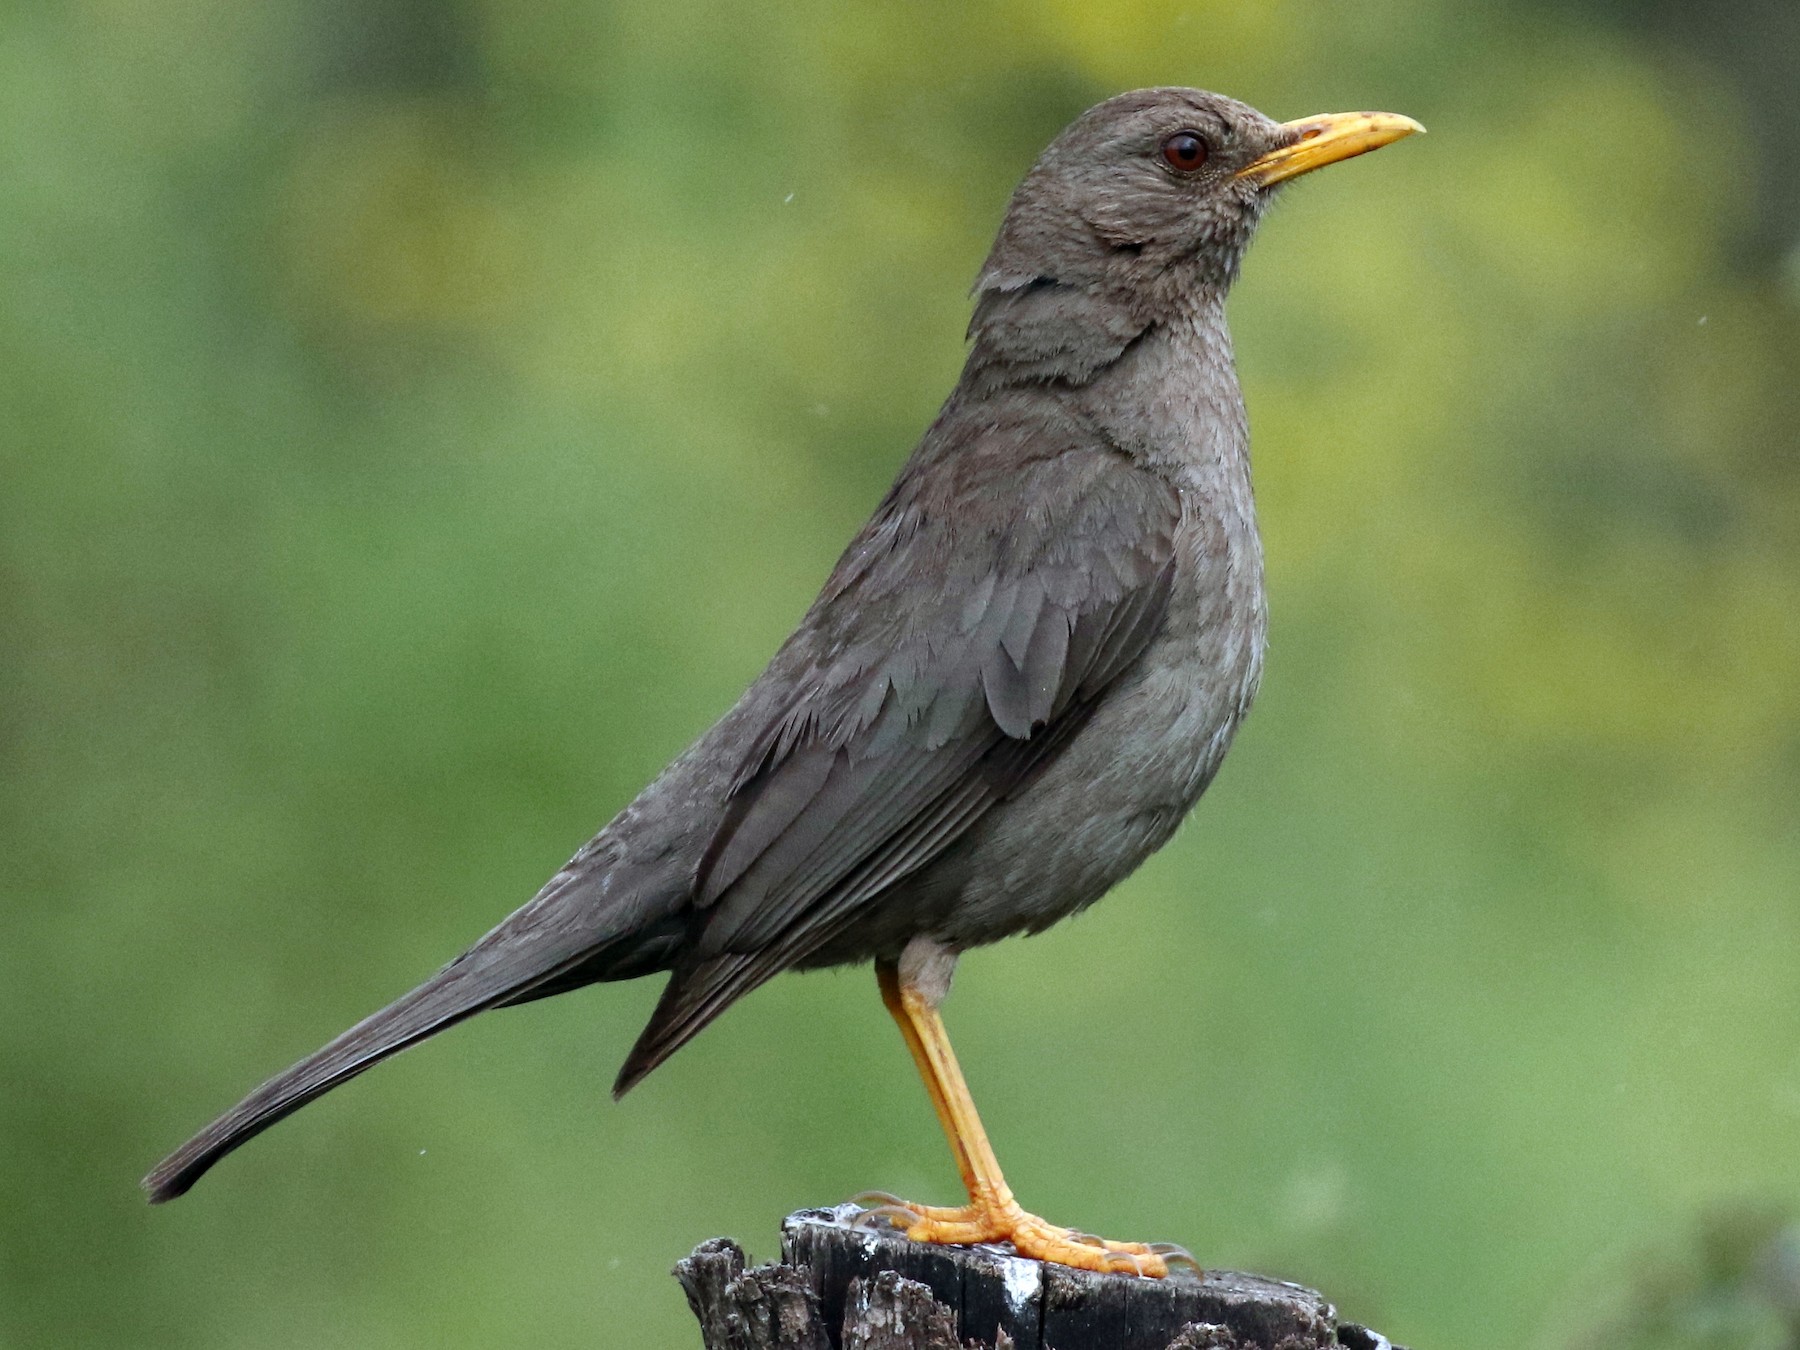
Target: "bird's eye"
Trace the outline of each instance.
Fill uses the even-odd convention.
[[[1209,153],[1207,142],[1197,133],[1189,129],[1172,134],[1162,142],[1162,154],[1166,162],[1178,172],[1191,173],[1202,167],[1207,161]]]

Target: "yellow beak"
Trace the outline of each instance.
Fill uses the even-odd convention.
[[[1285,123],[1284,129],[1299,134],[1297,141],[1264,155],[1238,171],[1235,176],[1265,188],[1325,166],[1382,147],[1414,133],[1424,133],[1425,127],[1409,117],[1385,112],[1353,112],[1313,116]]]

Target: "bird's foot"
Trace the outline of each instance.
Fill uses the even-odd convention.
[[[872,1205],[854,1220],[859,1225],[886,1222],[911,1240],[950,1245],[1008,1242],[1023,1257],[1104,1273],[1128,1273],[1149,1278],[1166,1278],[1172,1266],[1186,1267],[1198,1275],[1201,1269],[1193,1256],[1175,1244],[1115,1242],[1055,1225],[1025,1211],[1009,1194],[958,1207],[919,1206],[882,1192],[869,1192],[854,1198],[858,1205]]]

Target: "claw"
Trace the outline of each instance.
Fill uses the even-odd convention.
[[[919,1222],[920,1216],[902,1202],[891,1204],[884,1204],[864,1209],[851,1220],[852,1228],[873,1228],[879,1225],[904,1232]]]
[[[1150,1251],[1160,1257],[1168,1268],[1182,1267],[1190,1271],[1197,1277],[1204,1275],[1204,1270],[1195,1257],[1185,1248],[1176,1243],[1149,1243]]]
[[[911,1209],[910,1203],[900,1197],[881,1190],[869,1190],[858,1193],[849,1198],[848,1202],[864,1209],[881,1206],[894,1206]]]
[[[1123,1252],[1111,1252],[1108,1259],[1114,1263],[1109,1266],[1109,1273],[1126,1273],[1127,1271],[1140,1278],[1145,1276],[1144,1264],[1135,1253]]]

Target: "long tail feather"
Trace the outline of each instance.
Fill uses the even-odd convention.
[[[154,1205],[183,1195],[205,1171],[234,1148],[321,1095],[383,1059],[480,1010],[483,1005],[434,1008],[429,985],[343,1033],[313,1055],[271,1079],[157,1165],[142,1183]]]
[[[213,1164],[243,1143],[326,1092],[398,1052],[470,1016],[510,1000],[585,963],[592,979],[606,977],[596,969],[606,945],[567,929],[557,932],[551,924],[523,925],[529,906],[418,988],[344,1032],[315,1053],[271,1079],[161,1162],[142,1182],[153,1205],[183,1195]]]

